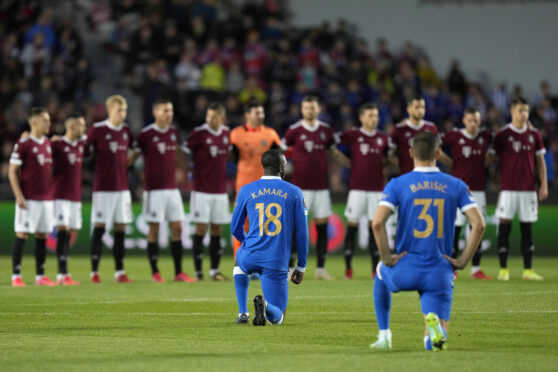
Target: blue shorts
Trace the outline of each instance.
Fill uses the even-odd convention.
[[[432,312],[438,315],[440,319],[449,320],[451,310],[453,290],[453,273],[451,270],[437,271],[417,271],[411,270],[407,267],[399,267],[396,265],[393,267],[388,267],[382,264],[375,280],[381,279],[390,291],[396,293],[400,291],[418,291],[420,296],[421,308],[424,315]]]
[[[244,273],[249,274],[256,273],[260,274],[260,279],[263,296],[267,302],[279,308],[283,313],[286,310],[288,301],[288,271],[273,270],[262,267],[256,262],[252,262],[250,258],[243,254],[243,250],[238,250],[236,258],[237,264]]]

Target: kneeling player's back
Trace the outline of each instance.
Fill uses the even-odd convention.
[[[408,255],[403,261],[407,264],[427,268],[440,265],[449,267],[449,263],[444,259],[444,255],[451,255],[453,241],[455,217],[458,207],[463,211],[476,206],[466,184],[462,181],[449,175],[442,173],[436,168],[423,167],[391,180],[385,189],[380,205],[384,205],[394,209],[398,206],[398,217],[396,247],[398,253],[407,251]]]
[[[294,230],[307,231],[307,219],[305,213],[302,191],[297,187],[277,177],[264,176],[259,180],[242,187],[237,198],[237,203],[230,228],[238,230],[233,232],[237,238],[243,234],[242,225],[247,215],[250,225],[241,248],[264,268],[287,270]]]

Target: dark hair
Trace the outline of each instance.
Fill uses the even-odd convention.
[[[374,103],[364,103],[359,109],[359,116],[363,115],[366,110],[371,110],[373,109],[378,110],[378,108],[376,104]]]
[[[511,102],[511,107],[521,104],[522,105],[529,105],[528,101],[524,98],[520,96],[517,96],[513,98]]]
[[[439,146],[439,141],[437,136],[430,132],[425,131],[421,131],[415,135],[412,141],[412,146],[415,158],[423,161],[434,160],[436,152]]]
[[[407,101],[407,106],[411,105],[413,101],[417,101],[424,100],[423,96],[421,94],[417,93],[414,93],[408,97],[407,98],[406,103]]]
[[[157,106],[165,104],[172,104],[171,100],[170,100],[166,98],[161,98],[157,99],[153,102],[152,109],[156,109],[157,107]]]
[[[82,118],[84,117],[84,115],[78,112],[75,112],[69,115],[65,118],[64,123],[65,123],[71,120]]]
[[[208,105],[207,110],[211,110],[219,112],[219,114],[224,115],[225,113],[225,108],[223,104],[219,102],[212,102]]]
[[[28,119],[29,120],[30,120],[36,116],[38,116],[44,113],[44,112],[48,112],[46,108],[44,107],[32,107],[29,112]]]
[[[475,114],[479,113],[480,115],[480,110],[478,108],[474,107],[468,107],[464,112],[464,114]]]
[[[244,107],[244,112],[247,113],[251,112],[253,108],[263,107],[263,105],[260,101],[254,100],[250,100]]]
[[[302,102],[315,102],[319,104],[319,102],[320,102],[318,97],[314,95],[307,95],[303,97]]]
[[[283,155],[281,151],[275,150],[269,150],[264,152],[261,158],[261,163],[264,169],[268,171],[269,173],[278,174],[280,173],[280,168],[282,164],[282,157]]]

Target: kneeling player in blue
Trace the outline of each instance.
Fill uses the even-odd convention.
[[[418,291],[420,297],[421,309],[425,319],[425,329],[424,344],[426,350],[445,350],[453,293],[453,269],[463,269],[474,254],[481,240],[485,227],[483,218],[465,183],[457,178],[440,172],[436,165],[440,152],[438,137],[428,132],[420,132],[413,139],[410,154],[414,161],[415,167],[413,171],[391,180],[384,190],[381,201],[373,219],[372,226],[382,261],[378,264],[373,293],[375,309],[379,330],[378,340],[369,347],[376,349],[391,349],[390,313],[391,305],[391,293],[402,291]],[[464,253],[457,260],[450,257],[452,252],[455,216],[458,208],[465,214],[472,228]],[[398,208],[398,216],[396,240],[396,254],[390,254],[386,229],[385,225],[390,214]]]
[[[260,274],[263,297],[259,295],[254,298],[255,314],[252,324],[265,327],[267,321],[272,324],[282,324],[288,300],[288,266],[294,233],[298,252],[298,265],[290,278],[296,285],[302,282],[306,265],[309,245],[307,215],[302,192],[298,187],[282,180],[285,173],[286,159],[280,151],[270,150],[262,155],[261,161],[265,175],[259,180],[242,187],[238,194],[231,222],[231,233],[242,243],[236,255],[236,264],[233,273],[239,310],[238,323],[249,323],[249,314],[247,306],[248,287],[251,274],[256,273]],[[248,234],[244,230],[244,222],[247,216],[249,221]]]

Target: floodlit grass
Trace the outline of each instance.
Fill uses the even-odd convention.
[[[0,255],[0,371],[140,371],[218,371],[252,370],[257,371],[325,371],[419,370],[476,371],[487,370],[528,371],[558,370],[558,259],[535,257],[535,269],[546,278],[542,283],[521,281],[521,262],[518,258],[510,260],[511,281],[506,283],[496,281],[482,282],[468,279],[469,269],[462,271],[455,285],[454,301],[449,334],[449,351],[444,353],[424,352],[423,347],[423,323],[417,294],[407,293],[394,295],[392,314],[393,351],[371,351],[368,345],[376,339],[377,327],[374,319],[369,259],[357,257],[354,264],[355,280],[342,280],[343,262],[341,257],[331,258],[327,265],[329,272],[338,276],[337,281],[323,282],[313,280],[314,261],[310,262],[306,280],[300,286],[290,285],[290,298],[285,324],[281,326],[254,327],[250,325],[236,325],[237,308],[233,282],[172,283],[158,284],[150,282],[149,268],[146,257],[131,256],[126,259],[127,272],[136,282],[132,284],[115,284],[112,280],[113,257],[106,253],[101,265],[102,285],[94,285],[89,282],[89,260],[85,257],[73,257],[69,264],[74,279],[82,281],[81,286],[48,288],[34,286],[34,260],[31,255],[24,258],[23,277],[28,286],[24,288],[12,288],[9,284],[11,259]],[[162,275],[169,281],[172,277],[172,260],[165,255],[160,264]],[[497,258],[486,257],[483,263],[486,274],[497,276]],[[54,256],[49,254],[46,273],[53,279],[56,265]],[[228,257],[222,264],[224,274],[231,276],[232,262]],[[259,282],[251,282],[250,299],[260,291]],[[187,271],[191,272],[191,258],[187,257],[184,263]]]

